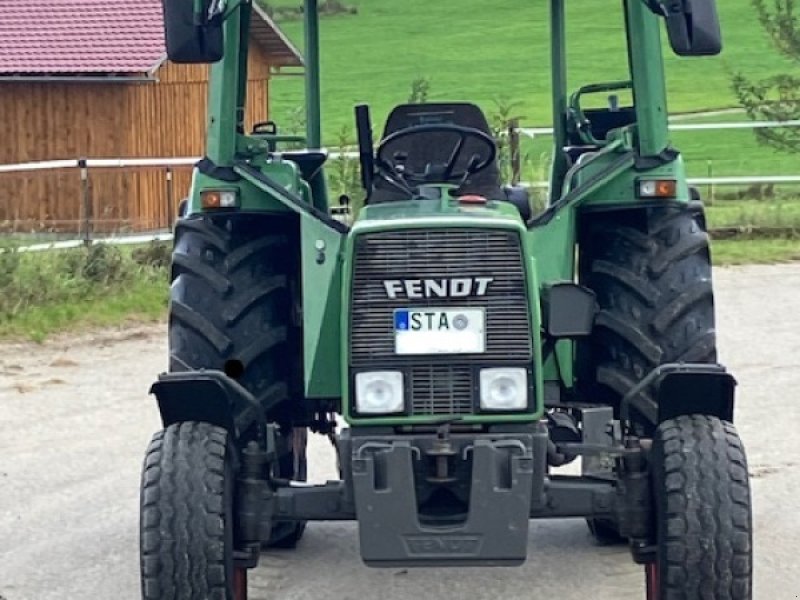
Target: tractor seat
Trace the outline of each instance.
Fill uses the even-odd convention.
[[[492,131],[484,114],[477,105],[466,103],[403,104],[393,109],[387,120],[382,139],[410,127],[427,124],[452,124],[475,128],[491,136]],[[398,142],[388,149],[387,155],[405,155],[405,168],[417,173],[427,172],[448,161],[453,149],[453,138],[451,134],[431,133],[408,137]],[[469,178],[458,191],[463,195],[480,195],[490,198],[504,198],[501,186],[499,167],[495,161],[485,169]],[[369,196],[368,203],[376,204],[408,199],[408,195],[379,178]],[[482,148],[475,141],[468,141],[454,170],[459,171],[464,169],[472,155]]]
[[[299,151],[281,152],[279,157],[296,164],[303,179],[309,181],[318,173],[326,161],[328,156],[326,152],[310,150],[303,150]]]
[[[532,211],[530,201],[530,194],[527,188],[520,186],[507,186],[502,187],[505,201],[515,206],[519,212],[522,220],[526,222],[530,220],[532,216]]]

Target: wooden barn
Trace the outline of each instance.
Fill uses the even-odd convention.
[[[203,154],[209,68],[204,65],[178,65],[166,61],[161,0],[0,0],[0,135],[0,165],[66,159],[193,157]],[[0,231],[78,231],[83,215],[80,173],[75,168],[0,175]],[[166,168],[89,169],[90,208],[96,231],[142,230],[165,227],[171,219],[167,202]],[[252,28],[246,126],[269,118],[269,77],[283,67],[302,67],[302,56],[264,12],[255,7]],[[176,168],[174,174],[174,194],[178,199],[188,191],[190,168]]]

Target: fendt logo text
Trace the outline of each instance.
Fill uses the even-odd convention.
[[[390,299],[396,299],[400,297],[411,299],[442,298],[464,298],[472,296],[481,297],[487,294],[489,286],[495,279],[490,277],[479,277],[477,278],[430,279],[387,280],[383,282],[387,294]]]

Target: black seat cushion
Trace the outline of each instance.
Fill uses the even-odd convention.
[[[491,136],[492,132],[485,116],[478,106],[468,103],[437,103],[433,104],[407,104],[396,107],[389,116],[383,134],[383,138],[413,126],[437,124],[453,124],[477,129]],[[435,132],[409,136],[395,142],[385,149],[384,157],[390,158],[396,155],[407,155],[405,162],[407,170],[423,173],[428,165],[447,163],[459,138],[455,132]],[[461,188],[462,193],[483,195],[492,198],[502,198],[499,167],[494,160],[486,169],[472,176]],[[408,195],[381,179],[377,179],[369,200],[370,204],[408,199]],[[454,172],[465,171],[469,161],[474,154],[480,154],[485,157],[487,150],[486,145],[476,138],[469,138],[454,168]]]

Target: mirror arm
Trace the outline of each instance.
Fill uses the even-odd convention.
[[[225,0],[212,0],[209,5],[207,17],[208,22],[213,22],[217,18],[225,14],[226,3]]]
[[[211,23],[220,24],[227,20],[233,13],[238,8],[242,5],[250,4],[252,0],[211,0],[208,4],[208,10],[205,9],[206,0],[194,0],[194,24],[197,26],[206,26]]]
[[[235,11],[237,9],[243,6],[252,4],[251,0],[219,0],[218,3],[220,7],[219,11],[213,17],[209,15],[212,18],[216,19],[221,23],[226,21]]]
[[[683,0],[667,0],[666,2],[663,0],[643,0],[646,6],[656,15],[662,17],[667,18],[675,14],[680,14],[684,6]]]

